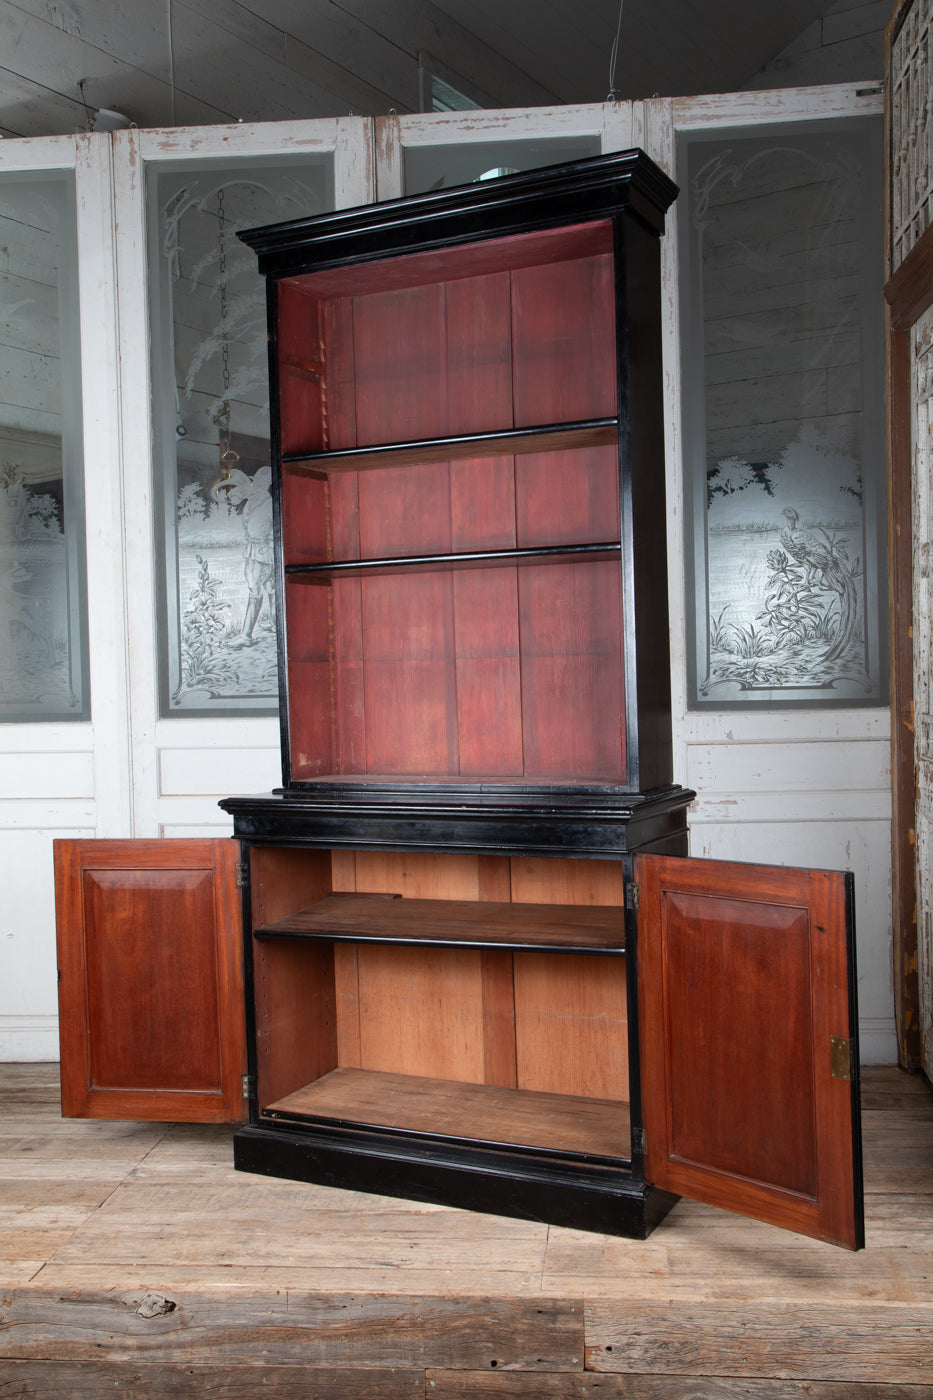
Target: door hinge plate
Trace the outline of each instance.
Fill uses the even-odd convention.
[[[640,907],[640,887],[634,880],[625,885],[625,908],[632,910],[638,910]]]
[[[242,1074],[241,1079],[242,1098],[248,1099],[254,1095],[255,1091],[255,1077],[248,1074]]]
[[[647,1135],[646,1131],[643,1127],[636,1130],[633,1136],[633,1146],[636,1153],[640,1153],[643,1157],[647,1155]]]
[[[249,867],[248,862],[242,861],[237,861],[235,867],[235,883],[237,888],[245,888],[249,886]]]
[[[851,1077],[851,1043],[847,1038],[831,1037],[830,1045],[831,1059],[831,1076],[834,1078],[849,1081]]]

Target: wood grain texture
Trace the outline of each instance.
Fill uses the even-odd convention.
[[[671,1190],[858,1249],[862,1208],[858,1191],[857,1137],[850,1082],[831,1074],[830,1040],[854,1037],[848,991],[848,901],[845,876],[830,873],[637,856],[635,873],[642,896],[639,918],[639,977],[644,1104],[649,1179]]]
[[[336,994],[332,946],[256,940],[253,952],[253,974],[256,1038],[257,1097],[261,1107],[335,1067],[338,1059]]]
[[[423,1371],[428,1366],[485,1369],[495,1360],[499,1367],[546,1371],[579,1366],[583,1353],[583,1308],[547,1298],[531,1301],[320,1295],[298,1293],[250,1296],[236,1293],[184,1296],[170,1313],[145,1320],[137,1314],[140,1298],[91,1293],[75,1299],[47,1299],[37,1292],[20,1291],[0,1304],[7,1359],[165,1363],[255,1365],[261,1355],[267,1364],[312,1365],[314,1369],[340,1366],[380,1372],[394,1368]]]
[[[613,269],[612,256],[604,255],[514,270],[512,278],[513,393],[516,425],[585,419],[617,412]]]
[[[751,1301],[731,1317],[706,1304],[680,1303],[676,1310],[663,1303],[633,1302],[624,1319],[617,1308],[596,1303],[587,1308],[587,1368],[600,1371],[774,1378],[803,1380],[865,1381],[878,1375],[878,1355],[883,1351],[885,1383],[930,1385],[933,1381],[933,1307],[901,1307],[893,1317],[890,1310],[848,1307],[841,1300],[831,1305],[757,1306]]]
[[[933,1400],[933,1389],[927,1386],[772,1380],[753,1380],[714,1376],[695,1378],[669,1375],[659,1376],[628,1374],[621,1376],[595,1373],[530,1375],[496,1370],[485,1372],[455,1372],[429,1371],[426,1378],[432,1400],[519,1400],[582,1400],[593,1395],[603,1400]]]
[[[483,1083],[517,1089],[515,992],[513,954],[508,950],[484,950],[481,955],[483,1022],[483,1052],[484,1060]]]
[[[302,948],[253,940],[252,954],[257,1063],[257,1091],[260,1104],[276,1098],[337,1064],[337,1016],[333,950],[327,947]],[[331,852],[255,846],[250,849],[250,903],[253,928],[288,916],[304,903],[326,897],[332,890]]]
[[[424,1380],[418,1371],[327,1369],[298,1364],[281,1366],[262,1364],[231,1365],[219,1363],[137,1365],[120,1362],[104,1363],[44,1360],[6,1362],[0,1375],[0,1395],[42,1397],[51,1400],[123,1400],[189,1400],[192,1395],[210,1397],[214,1400],[242,1400],[259,1386],[263,1400],[356,1400],[424,1400]]]
[[[436,949],[358,944],[361,1066],[367,1069],[480,1083],[483,1077],[483,994],[481,952],[476,949]]]
[[[335,944],[333,950],[335,987],[338,1063],[348,1067],[361,1067],[361,1045],[358,950],[354,944]]]
[[[921,1044],[917,963],[918,941],[916,896],[915,763],[913,645],[913,590],[911,329],[929,302],[933,273],[933,231],[928,228],[884,290],[888,306],[886,334],[887,358],[888,539],[891,641],[892,766],[893,790],[892,818],[895,1012],[901,1064],[910,1069],[921,1066]]]
[[[453,1136],[627,1159],[630,1154],[630,1123],[627,1104],[565,1094],[539,1092],[392,1073],[377,1073],[340,1068],[267,1107],[272,1115],[323,1117]]]
[[[63,1108],[71,1116],[188,1121],[237,1121],[245,1115],[240,1082],[246,1064],[243,1001],[242,920],[233,871],[240,845],[229,839],[210,840],[56,841],[56,897]]]
[[[513,901],[544,904],[604,906],[614,909],[616,918],[621,922],[625,895],[622,863],[618,860],[543,859],[530,857],[513,857],[510,863],[511,875],[511,896]]]
[[[563,957],[559,954],[516,952],[514,958],[517,1082],[520,1088],[628,1103],[628,1025],[625,964],[622,959],[603,957]]]
[[[277,291],[278,379],[282,449],[286,452],[320,450],[324,445],[324,353],[321,304],[310,295],[300,279],[284,279]]]
[[[196,1369],[204,1387],[240,1384],[244,1395],[301,1380],[305,1395],[360,1395],[403,1376],[444,1400],[481,1396],[548,1400],[597,1394],[624,1400],[933,1400],[930,1376],[933,1225],[930,1189],[890,1191],[884,1183],[907,1155],[933,1176],[933,1096],[923,1080],[891,1068],[863,1070],[867,1111],[868,1244],[860,1254],[847,1252],[709,1207],[682,1201],[645,1242],[633,1241],[234,1172],[228,1128],[61,1120],[51,1088],[56,1067],[0,1065],[0,1282],[7,1309],[0,1324],[0,1393],[99,1400],[101,1379],[136,1388],[132,1395],[172,1394],[180,1368]],[[372,1300],[383,1308],[382,1322],[365,1323],[357,1344],[340,1321],[330,1358],[317,1347],[318,1321],[307,1326],[307,1298]],[[174,1299],[176,1312],[147,1322],[132,1314],[150,1289]],[[587,1322],[591,1361],[618,1369],[586,1370],[578,1319]]]
[[[576,562],[523,567],[519,575],[519,608],[525,773],[530,777],[622,782],[624,749],[621,584],[618,562]]]
[[[304,781],[329,772],[412,776],[622,779],[624,750],[619,558],[620,523],[613,268],[608,222],[398,258],[283,280],[278,331],[287,443],[304,437],[340,457],[314,456],[287,465],[285,551],[287,563],[378,561],[517,547],[549,548],[610,542],[617,553],[610,559],[472,569],[405,567],[349,580],[291,575],[286,591],[291,778]],[[556,426],[545,438],[496,436],[545,424]],[[596,428],[574,427],[590,420],[612,420]]]
[[[326,896],[333,888],[332,862],[335,853],[258,845],[250,848],[250,902],[252,927],[256,928],[287,916],[304,905]]]
[[[535,230],[518,235],[477,241],[457,248],[454,272],[449,249],[432,250],[365,263],[329,268],[296,278],[307,294],[335,300],[338,307],[342,299],[394,292],[463,278],[486,277],[515,269],[596,257],[609,251],[612,244],[612,228],[608,220],[546,230]]]
[[[256,930],[263,936],[302,936],[323,939],[392,941],[477,946],[513,946],[620,952],[624,947],[624,927],[619,909],[610,907],[402,898],[386,894],[360,894],[338,893]]]

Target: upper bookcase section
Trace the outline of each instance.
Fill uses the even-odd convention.
[[[626,152],[243,233],[270,281],[269,321],[283,774],[286,789],[432,782],[462,789],[495,783],[649,791],[670,783],[671,764],[660,302],[660,232],[676,187],[641,152]]]
[[[677,194],[677,187],[642,151],[634,150],[606,155],[372,205],[294,220],[242,232],[238,236],[257,252],[261,274],[278,277],[386,260],[394,255],[445,249],[456,242],[493,240],[531,229],[545,229],[594,222],[628,210],[656,234],[663,234],[665,213]]]

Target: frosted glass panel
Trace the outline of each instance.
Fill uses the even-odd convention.
[[[599,134],[585,134],[571,137],[544,137],[439,146],[407,147],[404,152],[404,181],[406,194],[421,193],[431,190],[466,184],[499,174],[528,170],[600,154],[601,144]]]
[[[236,238],[237,230],[324,212],[334,207],[331,154],[287,158],[160,164],[148,169],[149,250],[153,332],[153,383],[157,498],[161,503],[165,560],[160,619],[161,714],[267,713],[277,705],[265,282],[257,272],[255,254]]]
[[[684,429],[695,597],[690,639],[692,704],[698,706],[879,704],[886,700],[883,567],[884,471],[881,283],[883,278],[880,122],[863,121],[689,141],[681,151],[681,230],[684,241]]]
[[[0,174],[0,720],[9,721],[83,719],[88,717],[86,620],[84,611],[82,445],[74,184],[70,173]]]

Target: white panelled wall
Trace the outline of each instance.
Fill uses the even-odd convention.
[[[75,168],[78,192],[92,722],[0,726],[0,879],[0,1060],[55,1059],[58,1054],[51,843],[53,836],[204,836],[231,830],[216,801],[233,793],[267,791],[280,780],[278,725],[274,719],[158,718],[156,606],[158,569],[154,529],[144,191],[146,169],[155,161],[333,151],[337,207],[401,194],[405,152],[421,146],[587,136],[605,151],[640,145],[672,174],[677,130],[878,112],[881,97],[848,87],[788,93],[456,115],[260,124],[1,142],[0,169]],[[714,714],[688,712],[676,230],[673,218],[663,243],[672,665],[674,678],[675,779],[700,793],[691,815],[691,853],[720,858],[853,869],[856,879],[862,1058],[875,1063],[896,1061],[891,971],[889,715],[885,709]]]

